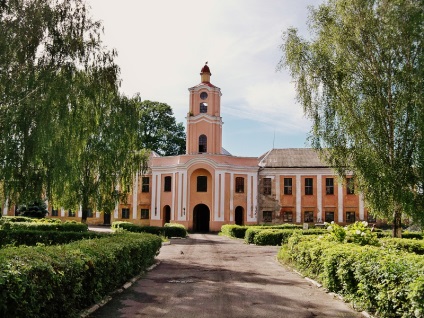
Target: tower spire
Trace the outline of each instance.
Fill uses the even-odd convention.
[[[201,70],[201,74],[200,72],[201,78],[201,82],[204,83],[209,83],[210,81],[210,76],[212,75],[208,66],[208,62],[206,60],[205,64]]]

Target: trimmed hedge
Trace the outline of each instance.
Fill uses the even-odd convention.
[[[231,237],[242,239],[245,237],[246,230],[250,227],[248,226],[233,225],[227,224],[229,225],[223,225],[221,228],[221,232],[225,235]]]
[[[302,230],[302,226],[298,225],[289,224],[285,224],[273,227],[250,227],[246,230],[244,239],[247,244],[268,245],[281,245],[282,240],[279,240],[279,235],[281,238],[287,234],[277,234],[279,230],[290,231],[281,233],[292,233],[297,230],[301,231],[308,234],[323,234],[329,232],[324,229],[314,229]],[[261,236],[261,238],[255,241],[255,236],[267,229],[267,232]],[[277,236],[274,238],[266,238],[263,236]],[[265,244],[266,240],[274,244]],[[268,230],[273,230],[269,232]],[[279,241],[279,243],[276,242]]]
[[[122,229],[130,232],[141,233],[148,233],[168,237],[181,237],[183,238],[187,236],[187,231],[184,226],[180,225],[176,225],[174,224],[162,227],[152,226],[142,226],[136,225],[130,222],[121,221],[117,221],[112,223],[112,229],[115,230]]]
[[[287,243],[289,238],[296,232],[300,232],[305,235],[314,235],[325,234],[329,231],[322,229],[299,230],[287,229],[266,229],[256,233],[253,238],[254,245],[269,245],[278,246]]]
[[[161,238],[148,234],[122,233],[111,235],[105,238],[78,241],[67,245],[55,246],[21,247],[7,248],[0,250],[0,313],[0,317],[78,317],[80,311],[96,302],[151,265],[161,246]]]
[[[308,239],[297,235],[293,235],[286,246],[282,248],[279,257],[284,258],[284,253],[288,253],[288,258],[298,270],[318,280],[331,291],[341,294],[348,300],[352,301],[357,308],[374,312],[380,317],[424,317],[424,256],[403,252],[394,252],[374,246],[361,246],[354,244],[342,244],[321,239]]]
[[[88,225],[83,223],[79,223],[70,221],[71,222],[55,223],[49,223],[31,222],[33,223],[25,222],[7,222],[2,225],[0,229],[7,230],[26,230],[47,231],[51,231],[84,232],[88,232]]]
[[[393,251],[403,251],[413,253],[420,255],[424,255],[424,240],[409,239],[401,238],[384,238],[386,239],[381,239],[379,240],[382,247],[388,250]]]
[[[0,225],[3,224],[7,222],[34,222],[38,219],[31,218],[29,217],[19,216],[4,216],[0,218]]]
[[[50,245],[67,244],[71,242],[80,240],[85,239],[90,239],[103,237],[111,235],[108,233],[100,233],[91,231],[83,232],[76,232],[54,231],[42,231],[34,230],[18,229],[16,230],[0,230],[0,247],[7,245],[13,245],[17,246],[21,245],[34,246],[39,244]]]

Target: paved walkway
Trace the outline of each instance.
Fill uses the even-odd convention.
[[[187,239],[172,239],[170,245],[163,246],[158,257],[161,263],[131,287],[120,294],[115,295],[109,303],[95,312],[89,317],[186,317],[343,317],[362,317],[361,314],[351,309],[348,305],[326,293],[296,274],[280,265],[275,259],[279,247],[262,247],[244,244],[243,241],[210,234],[193,234]]]

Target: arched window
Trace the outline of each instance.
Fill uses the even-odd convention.
[[[199,153],[202,153],[207,152],[207,139],[206,135],[200,135],[199,138]]]
[[[207,113],[207,109],[208,105],[206,102],[201,102],[200,105],[200,113]]]

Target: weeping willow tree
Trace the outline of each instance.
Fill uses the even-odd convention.
[[[87,6],[83,0],[12,0],[0,2],[0,178],[4,197],[10,203],[26,204],[43,197],[56,205],[71,206],[82,206],[84,222],[89,207],[108,207],[121,196],[115,184],[120,183],[126,188],[145,155],[135,149],[132,135],[137,127],[134,114],[136,108],[128,106],[118,92],[119,82],[119,69],[114,60],[117,53],[104,47],[101,40],[102,26],[90,16]]]
[[[393,221],[393,235],[400,237],[402,213],[424,225],[423,184],[424,150],[423,146],[424,120],[423,90],[424,78],[423,64],[424,58],[422,43],[424,36],[424,3],[420,0],[328,0],[317,8],[310,8],[309,24],[312,36],[310,40],[303,39],[295,28],[284,31],[282,48],[283,56],[278,67],[288,69],[295,83],[298,100],[303,107],[306,115],[313,123],[310,138],[312,146],[320,151],[323,158],[342,176],[349,170],[354,172],[359,188],[363,193],[371,214]]]

